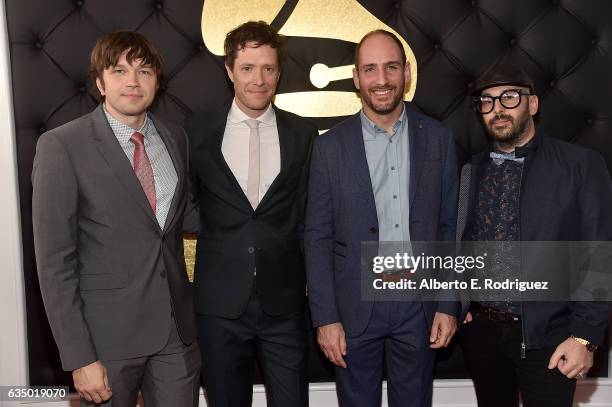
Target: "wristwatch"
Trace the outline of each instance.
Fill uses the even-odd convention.
[[[598,346],[594,344],[583,338],[577,337],[573,335],[570,337],[579,343],[586,346],[587,350],[590,352],[594,352],[597,350]]]

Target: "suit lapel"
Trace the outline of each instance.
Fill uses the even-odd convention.
[[[223,155],[222,149],[222,145],[229,112],[231,106],[231,102],[211,120],[210,126],[209,130],[212,138],[212,148],[211,155],[218,166],[222,174],[227,180],[234,192],[240,206],[252,209],[250,202],[242,189],[238,181],[234,175]]]
[[[117,178],[125,187],[127,191],[143,209],[155,224],[159,226],[158,222],[139,181],[135,174],[130,162],[109,125],[101,105],[92,113],[92,124],[93,136],[99,152]]]
[[[405,108],[408,119],[409,129],[409,143],[410,165],[409,195],[410,203],[410,208],[412,208],[423,170],[423,160],[426,155],[427,141],[425,126],[413,111],[405,103]],[[414,213],[411,209],[410,214]]]
[[[347,120],[351,121],[344,134],[345,141],[344,144],[349,162],[349,168],[351,168],[361,192],[361,196],[365,199],[370,209],[377,214],[374,195],[364,144],[360,113],[358,113]]]
[[[257,208],[262,207],[265,203],[269,201],[282,184],[282,181],[285,176],[287,171],[290,166],[291,160],[294,155],[294,143],[292,142],[293,132],[283,113],[274,106],[274,108],[279,140],[280,158],[280,169],[279,173],[273,181],[270,187],[262,198]]]
[[[163,230],[168,230],[175,220],[177,206],[184,193],[185,178],[186,174],[184,172],[185,165],[183,156],[187,153],[186,151],[181,154],[174,138],[170,134],[170,132],[167,128],[151,115],[150,116],[154,125],[169,154],[175,169],[178,178],[172,201],[165,222]],[[180,135],[175,135],[176,137]]]

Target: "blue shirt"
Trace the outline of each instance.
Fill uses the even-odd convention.
[[[377,126],[361,110],[362,131],[366,155],[375,202],[379,227],[379,242],[410,242],[409,221],[409,185],[410,167],[408,118],[404,109],[394,126],[391,134]],[[394,255],[396,250],[409,251],[408,245],[404,245],[394,248],[394,253],[385,253],[385,255]]]

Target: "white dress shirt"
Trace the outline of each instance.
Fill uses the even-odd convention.
[[[237,105],[234,99],[228,115],[222,143],[222,153],[224,158],[246,196],[247,191],[249,158],[249,145],[250,129],[244,121],[250,119]],[[259,200],[261,201],[280,171],[280,149],[278,132],[274,110],[270,104],[265,112],[257,118],[259,122],[260,150],[260,173]]]

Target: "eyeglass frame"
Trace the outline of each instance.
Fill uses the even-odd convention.
[[[473,97],[473,107],[476,112],[483,115],[491,113],[495,108],[495,103],[498,99],[501,106],[507,109],[514,109],[520,106],[522,100],[522,96],[533,96],[533,93],[524,93],[525,91],[521,89],[505,89],[500,95],[496,96],[481,95]],[[518,93],[519,97],[519,101],[516,106],[510,107],[506,106],[502,101],[501,97],[508,92],[514,92]],[[490,110],[486,112],[482,112],[478,107],[478,103],[482,97],[484,97],[492,99],[492,106]]]

